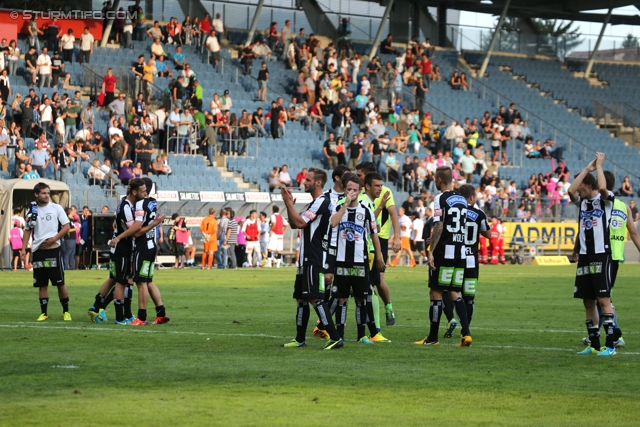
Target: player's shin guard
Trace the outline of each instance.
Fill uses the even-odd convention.
[[[358,341],[365,336],[365,326],[367,322],[366,301],[356,301],[356,312],[357,334],[357,339]]]
[[[461,333],[464,337],[470,335],[469,324],[467,312],[466,308],[466,304],[462,298],[458,297],[457,299],[452,302],[455,307],[456,312],[460,321],[461,327]]]
[[[328,313],[328,308],[326,304],[323,300],[318,300],[313,304],[316,312],[321,322],[324,326],[324,330],[330,335],[331,340],[336,341],[340,339],[332,318]]]
[[[296,340],[298,343],[302,343],[306,341],[306,332],[309,319],[310,315],[310,311],[308,302],[302,302],[297,304],[296,325],[297,334],[296,335]]]
[[[592,321],[587,319],[586,324],[587,330],[589,338],[591,343],[591,347],[597,350],[600,350],[600,334],[599,327],[594,325]]]
[[[452,302],[448,292],[443,292],[442,295],[443,311],[446,317],[448,322],[450,322],[453,318],[454,320],[454,306]]]
[[[104,309],[105,307],[105,297],[103,296],[99,293],[97,293],[95,299],[93,307],[97,310],[94,311],[98,312],[100,309]]]
[[[614,338],[615,330],[614,317],[613,313],[605,313],[602,315],[603,319],[603,325],[606,335],[606,348],[615,348],[615,336]]]
[[[342,302],[338,301],[337,306],[335,312],[335,323],[337,331],[341,338],[344,338],[344,327],[346,322],[347,308],[347,302]],[[317,328],[324,327],[321,322]]]
[[[124,300],[114,300],[114,304],[116,316],[116,321],[121,322],[125,321],[124,308]]]
[[[466,305],[467,317],[469,325],[470,324],[473,317],[474,312],[475,308],[474,303],[474,296],[471,296],[463,295],[463,299]]]
[[[431,300],[430,305],[429,313],[430,323],[430,330],[428,340],[434,342],[438,341],[438,335],[443,306],[443,302],[440,300]]]
[[[40,305],[42,314],[47,315],[49,298],[39,298]]]
[[[69,311],[69,298],[67,297],[65,298],[60,298],[60,302],[62,306],[63,310],[63,314]]]

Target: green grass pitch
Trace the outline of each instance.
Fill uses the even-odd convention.
[[[43,324],[35,322],[40,310],[30,273],[3,272],[0,278],[0,426],[236,426],[323,426],[528,425],[532,426],[639,425],[640,353],[638,280],[640,265],[622,265],[613,297],[627,344],[614,358],[575,355],[583,347],[579,340],[585,335],[583,303],[572,298],[575,267],[483,266],[476,301],[476,314],[471,327],[474,340],[471,348],[457,348],[457,340],[442,340],[439,347],[414,346],[413,342],[426,336],[429,300],[425,268],[389,268],[387,276],[397,317],[396,325],[382,330],[393,343],[368,346],[355,343],[354,303],[349,306],[345,349],[320,351],[323,342],[311,334],[315,318],[312,310],[306,348],[284,349],[278,346],[295,335],[295,306],[291,296],[295,271],[291,269],[221,271],[181,270],[156,270],[156,279],[172,322],[168,325],[137,327],[91,324],[86,313],[107,271],[67,272],[73,322],[63,322],[56,292],[50,288],[50,320]],[[107,310],[113,319],[112,305]]]

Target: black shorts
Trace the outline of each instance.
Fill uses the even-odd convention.
[[[611,274],[611,288],[613,288],[615,284],[616,278],[617,280],[617,275],[619,267],[619,261],[617,260],[612,260],[611,263],[612,263]]]
[[[337,248],[329,247],[329,248],[326,254],[325,265],[324,263],[323,269],[325,274],[334,274],[336,266],[336,262]]]
[[[63,264],[61,251],[59,247],[52,249],[38,249],[33,254],[32,260],[34,283],[33,287],[47,287],[50,280],[52,286],[65,286]]]
[[[574,298],[587,299],[596,299],[599,297],[610,297],[611,293],[613,272],[613,262],[610,254],[595,254],[593,255],[580,255],[577,268],[574,291]]]
[[[442,291],[448,291],[461,292],[463,287],[466,262],[466,258],[458,259],[445,259],[444,256],[438,255],[434,255],[435,270],[430,270],[429,284],[429,288]]]
[[[478,258],[477,254],[475,255],[467,255],[466,265],[465,267],[464,276],[463,287],[462,291],[464,296],[473,297],[475,296],[478,281],[479,277],[479,267]]]
[[[126,286],[131,275],[131,253],[121,253],[118,252],[114,253],[110,253],[110,262],[109,266],[110,274],[110,278],[116,281],[116,283]]]
[[[382,255],[385,265],[387,264],[388,258],[388,244],[389,240],[384,238],[379,237],[379,241]],[[384,272],[384,270],[381,271]]]
[[[337,264],[334,279],[334,288],[338,292],[333,294],[338,298],[349,298],[350,295],[357,299],[364,300],[367,296],[371,294],[371,285],[369,279],[369,268],[367,264],[355,265]]]
[[[20,255],[20,250],[12,250],[12,256],[15,257],[19,257]]]
[[[380,274],[381,272],[377,267],[375,261],[375,254],[371,253],[369,253],[369,261],[370,269],[369,278],[371,285],[375,286],[379,286],[381,282],[380,278]]]
[[[83,254],[84,249],[84,245],[77,243],[76,245],[75,252],[75,256],[82,256]]]
[[[293,298],[298,299],[324,299],[325,295],[324,270],[321,266],[304,266],[300,267],[297,267],[297,271],[294,289]]]
[[[410,245],[412,252],[416,252],[416,251],[420,252],[424,252],[425,250],[425,242],[423,241],[417,241],[414,245],[413,240],[411,240],[411,244]]]
[[[132,264],[133,270],[133,279],[135,283],[144,282],[153,282],[154,269],[156,254],[155,248],[151,249],[144,248],[144,250],[136,250],[134,253],[134,259]]]
[[[184,254],[184,244],[182,243],[178,243],[174,241],[172,243],[172,254],[177,257],[179,256],[183,256]]]

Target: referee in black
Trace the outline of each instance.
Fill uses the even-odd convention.
[[[292,229],[302,229],[302,233],[293,296],[297,302],[296,322],[297,334],[295,340],[281,345],[286,348],[306,347],[306,334],[310,313],[309,304],[312,304],[324,329],[330,334],[330,339],[323,348],[327,350],[342,348],[345,344],[336,329],[324,299],[325,294],[324,271],[326,252],[323,247],[323,239],[329,226],[333,207],[330,199],[322,193],[327,180],[326,172],[320,169],[310,168],[303,184],[306,192],[311,194],[313,201],[299,214],[295,207],[295,200],[289,190],[283,187],[281,193],[288,212],[288,220]]]

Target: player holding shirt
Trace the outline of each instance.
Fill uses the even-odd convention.
[[[26,215],[26,226],[22,240],[22,248],[20,252],[20,258],[24,262],[31,235],[33,235],[32,251],[33,279],[33,286],[39,289],[39,297],[41,309],[41,314],[36,321],[48,321],[48,303],[49,299],[48,290],[49,280],[53,286],[57,287],[59,299],[63,309],[63,321],[72,321],[68,306],[69,302],[68,291],[65,284],[63,264],[60,248],[60,239],[70,230],[69,219],[64,210],[61,206],[50,201],[50,187],[46,184],[41,182],[34,186],[34,195],[36,200],[29,205]]]
[[[443,306],[442,297],[443,291],[448,291],[460,320],[462,331],[462,337],[459,346],[470,346],[473,340],[470,333],[465,303],[461,297],[466,261],[465,235],[466,227],[467,200],[459,193],[453,190],[452,177],[452,170],[446,166],[437,167],[435,178],[436,186],[441,193],[434,198],[434,223],[431,239],[431,250],[428,254],[429,266],[431,270],[429,281],[431,306],[429,310],[430,330],[428,337],[415,343],[426,345],[439,345],[438,333]]]
[[[375,262],[379,268],[384,265],[376,232],[377,228],[374,214],[370,207],[358,201],[362,184],[355,174],[345,174],[342,181],[346,187],[344,200],[336,209],[331,220],[331,226],[338,229],[338,244],[337,248],[335,286],[337,290],[338,306],[336,312],[336,326],[339,334],[344,340],[344,327],[347,315],[347,304],[351,291],[356,301],[357,342],[368,344],[374,344],[365,335],[366,324],[372,337],[378,334],[373,318],[373,310],[368,300],[371,295],[371,286],[369,280],[369,253],[368,242],[371,241],[375,249]]]

